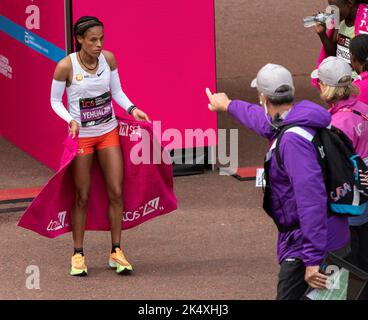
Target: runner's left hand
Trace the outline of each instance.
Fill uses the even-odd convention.
[[[151,121],[146,113],[141,110],[137,108],[135,108],[132,112],[132,117],[133,115],[134,119],[139,121],[144,120],[150,122],[151,122]]]

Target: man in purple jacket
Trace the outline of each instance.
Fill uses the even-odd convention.
[[[209,107],[211,111],[227,111],[241,123],[258,134],[268,139],[272,146],[266,157],[266,163],[269,169],[270,199],[269,204],[271,215],[279,230],[278,241],[278,258],[280,269],[277,291],[277,300],[293,299],[301,299],[308,286],[320,289],[327,287],[327,276],[319,272],[319,267],[328,252],[332,252],[344,258],[349,254],[350,246],[350,237],[347,217],[327,216],[327,197],[321,169],[317,159],[317,152],[311,141],[317,129],[329,126],[331,119],[330,115],[323,107],[306,100],[293,104],[294,98],[294,86],[291,73],[285,68],[279,65],[268,64],[261,69],[251,85],[258,90],[261,106],[238,100],[231,101],[224,93],[212,94],[209,89],[205,89],[210,102]],[[274,150],[277,131],[278,127],[294,124],[298,126],[286,131],[283,136],[279,148],[283,166],[278,165]]]

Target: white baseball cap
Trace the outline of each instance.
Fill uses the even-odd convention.
[[[335,56],[331,56],[323,60],[319,67],[311,73],[311,78],[321,80],[325,84],[329,86],[336,87],[342,87],[346,86],[350,84],[352,80],[352,69],[350,65],[344,60]],[[348,76],[351,78],[349,80],[343,83],[339,83],[341,79]]]
[[[269,97],[278,97],[289,96],[290,94],[294,94],[295,90],[292,75],[289,70],[284,67],[280,65],[274,64],[268,64],[263,67],[259,71],[256,78],[251,83],[251,88],[257,88],[259,92],[263,93]],[[290,89],[282,92],[276,92],[282,86],[288,86]]]

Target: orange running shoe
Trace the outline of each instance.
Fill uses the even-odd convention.
[[[116,268],[116,272],[118,273],[127,274],[133,271],[133,267],[132,266],[126,259],[123,253],[120,248],[116,248],[114,253],[110,254],[109,262],[109,266],[112,268]]]
[[[88,274],[87,267],[85,263],[85,258],[82,254],[78,253],[74,255],[73,255],[71,259],[71,264],[70,275],[75,276],[85,276]]]

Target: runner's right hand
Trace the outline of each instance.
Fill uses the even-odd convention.
[[[71,120],[69,124],[69,134],[72,135],[73,140],[74,139],[76,135],[79,130],[80,127],[78,122],[75,120]]]

